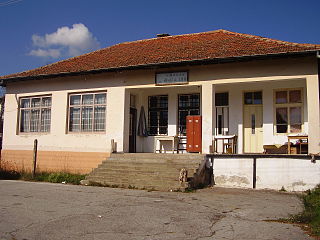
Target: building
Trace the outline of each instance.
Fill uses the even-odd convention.
[[[208,32],[173,36],[162,34],[155,38],[119,44],[32,70],[1,77],[2,85],[6,87],[6,96],[4,118],[4,133],[1,165],[19,169],[30,169],[34,139],[39,139],[39,167],[44,170],[62,170],[86,173],[96,166],[113,151],[122,152],[153,152],[158,148],[170,151],[171,145],[170,138],[160,138],[166,136],[175,139],[183,138],[186,132],[186,115],[200,115],[202,119],[201,131],[195,133],[201,140],[196,149],[190,150],[208,153],[215,151],[232,151],[236,153],[263,153],[269,146],[287,146],[288,137],[302,136],[308,138],[291,140],[308,144],[308,153],[320,153],[319,84],[319,57],[320,45],[291,43],[267,38],[221,30]],[[227,137],[213,150],[213,139],[224,138],[218,136],[229,136],[236,140],[236,147],[231,148]]]

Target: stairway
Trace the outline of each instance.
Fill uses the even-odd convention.
[[[143,153],[116,153],[118,154],[113,154],[103,162],[86,177],[87,182],[102,184],[106,186],[132,188],[152,190],[168,191],[183,190],[189,186],[189,183],[199,167],[200,163],[204,160],[205,155],[197,154],[165,154]],[[180,171],[183,167],[188,170],[188,182],[180,184],[179,179]]]

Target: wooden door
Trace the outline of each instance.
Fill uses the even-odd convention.
[[[187,143],[187,152],[201,152],[202,146],[202,121],[201,116],[188,116],[186,117]]]
[[[247,153],[262,153],[263,151],[263,106],[261,105],[245,105],[244,108],[244,152]]]

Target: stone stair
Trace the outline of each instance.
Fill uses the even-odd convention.
[[[205,155],[199,154],[165,154],[143,153],[116,153],[118,154],[113,154],[103,162],[86,177],[87,182],[102,184],[106,186],[132,188],[152,190],[168,191],[183,190],[189,186],[189,183],[199,167],[200,163],[205,159]],[[188,182],[180,184],[179,179],[180,171],[183,167],[188,170]]]

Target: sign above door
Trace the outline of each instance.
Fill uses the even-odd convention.
[[[166,73],[156,73],[155,80],[156,85],[164,85],[181,84],[187,84],[188,82],[188,72],[168,72]]]

